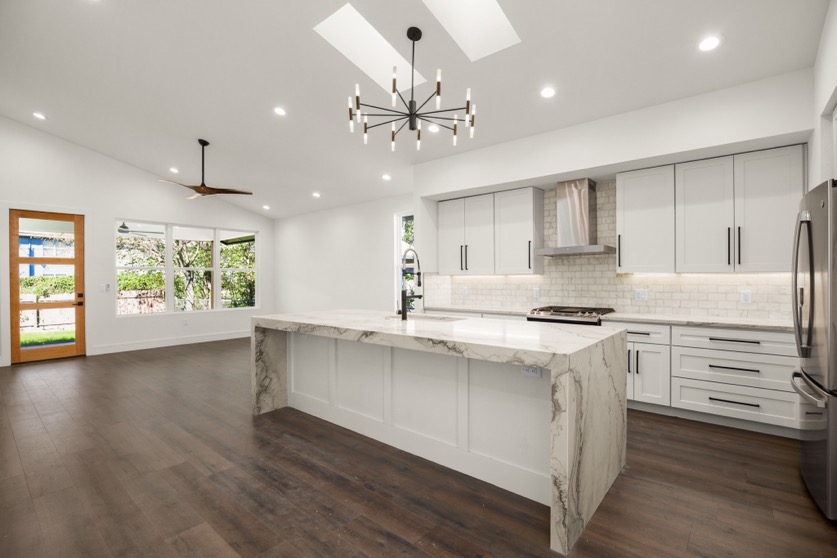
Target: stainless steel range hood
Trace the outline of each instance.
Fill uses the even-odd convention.
[[[616,252],[614,247],[597,243],[596,183],[588,178],[558,183],[556,190],[557,228],[557,241],[555,246],[542,248],[535,251],[536,255],[555,257],[560,256],[612,254]]]

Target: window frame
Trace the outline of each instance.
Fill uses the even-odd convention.
[[[134,318],[138,317],[176,315],[185,317],[193,314],[234,311],[252,311],[260,308],[260,271],[261,251],[259,239],[259,231],[229,227],[218,227],[164,222],[126,217],[115,218],[116,226],[113,227],[113,241],[111,245],[114,259],[114,311],[117,318]],[[165,227],[164,267],[134,267],[118,266],[116,258],[116,244],[119,234],[117,227],[121,222],[130,222]],[[118,275],[121,270],[143,270],[160,271],[164,274],[165,292],[165,311],[160,312],[120,314],[118,307]],[[174,247],[174,227],[193,228],[213,231],[212,268],[194,267],[185,268],[174,265],[173,257]],[[211,309],[185,311],[175,309],[174,272],[182,270],[210,271],[212,275],[211,287],[212,291]],[[220,241],[221,231],[233,231],[253,235],[255,246],[255,268],[221,268],[220,253]],[[254,306],[232,308],[222,308],[221,293],[221,274],[225,271],[253,271],[255,286],[255,297]]]

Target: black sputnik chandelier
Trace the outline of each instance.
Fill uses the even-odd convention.
[[[368,143],[368,131],[379,126],[391,125],[391,150],[395,151],[397,135],[407,126],[410,131],[415,131],[417,151],[421,149],[421,139],[422,121],[450,130],[452,134],[452,144],[456,147],[461,123],[469,130],[469,139],[474,137],[476,105],[470,100],[470,87],[466,92],[465,106],[451,109],[441,109],[441,70],[437,70],[436,85],[435,91],[419,106],[414,97],[415,65],[415,46],[422,36],[421,29],[412,26],[407,31],[407,36],[412,42],[410,101],[406,101],[396,86],[396,66],[393,67],[391,101],[391,109],[361,102],[359,84],[355,85],[354,101],[350,96],[348,103],[350,132],[354,132],[355,123],[362,124],[364,145]],[[422,112],[422,109],[435,97],[435,110]],[[368,118],[389,118],[389,120],[370,124]],[[398,98],[403,103],[405,110],[397,110]],[[371,109],[384,112],[367,112],[363,109]],[[462,119],[459,118],[458,112],[462,112]]]

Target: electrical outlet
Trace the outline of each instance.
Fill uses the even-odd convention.
[[[464,297],[468,297],[468,294],[469,290],[467,287],[463,287],[462,290],[462,296]]]
[[[533,296],[534,300],[539,300],[540,296],[540,288],[538,287],[534,287],[533,290]]]
[[[189,324],[188,318],[184,318],[182,324],[183,322],[183,326],[188,326]]]
[[[752,292],[748,290],[742,290],[740,293],[740,302],[743,304],[751,304],[752,302]]]
[[[636,289],[634,290],[635,296],[635,300],[640,301],[647,301],[648,299],[648,290],[646,289]]]
[[[522,375],[524,376],[542,378],[542,369],[537,367],[522,367]]]

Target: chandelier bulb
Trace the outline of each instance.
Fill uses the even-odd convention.
[[[436,92],[436,109],[439,110],[441,106],[441,69],[437,69]]]
[[[475,123],[476,104],[474,103],[471,108],[471,112],[469,120],[470,120],[470,136],[471,140],[474,137]]]
[[[392,83],[392,88],[391,97],[392,107],[395,108],[396,106],[396,102],[397,88],[396,84],[397,72],[397,66],[393,66]]]
[[[454,114],[453,125],[453,134],[452,139],[454,148],[457,144],[458,126],[458,114]]]
[[[363,125],[364,133],[363,137],[364,145],[368,144],[368,117],[369,116],[365,115],[363,121]]]
[[[419,120],[417,124],[417,151],[420,151],[421,145],[421,120]]]
[[[393,121],[391,131],[391,151],[394,152],[395,150],[395,143],[396,133],[395,124]]]

